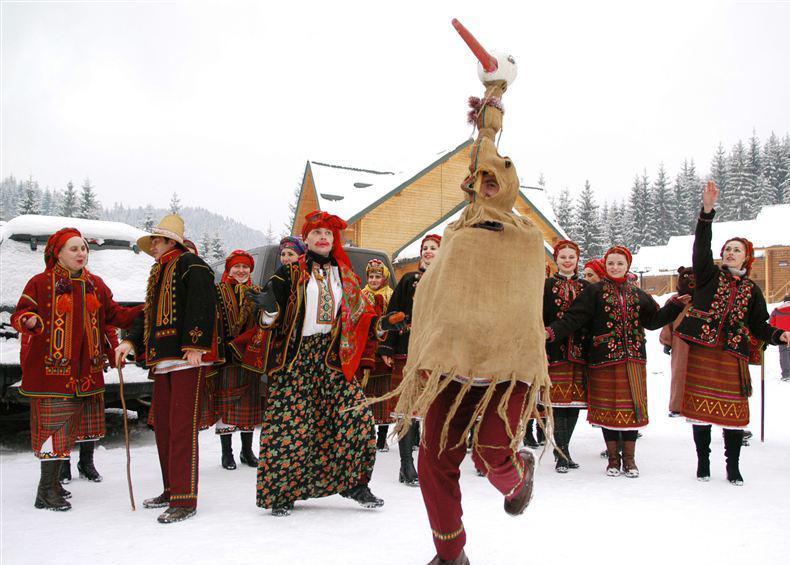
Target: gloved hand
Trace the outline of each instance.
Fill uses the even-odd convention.
[[[381,317],[379,323],[379,328],[383,331],[403,331],[407,329],[407,316],[402,312],[394,312]]]
[[[246,292],[245,297],[250,299],[257,309],[262,309],[263,311],[272,313],[277,311],[277,302],[273,292],[268,288],[259,293],[253,292],[251,289]]]

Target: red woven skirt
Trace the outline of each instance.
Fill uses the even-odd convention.
[[[30,405],[30,424],[32,449],[37,457],[43,459],[67,459],[73,446],[78,441],[91,441],[101,439],[105,434],[104,394],[96,394],[84,397],[50,398],[32,398]]]
[[[681,414],[691,420],[733,428],[744,427],[749,424],[749,409],[748,398],[751,394],[751,383],[747,363],[724,351],[722,347],[706,347],[690,343]]]
[[[388,373],[376,374],[368,376],[363,390],[366,398],[377,398],[389,393],[392,389],[392,375]],[[393,399],[388,399],[377,403],[370,406],[376,425],[380,425],[393,423],[394,419],[391,414],[394,406]],[[364,379],[364,372],[361,372],[360,379],[361,383]]]
[[[215,388],[213,392],[214,400],[214,414],[217,419],[216,433],[221,434],[237,431],[252,431],[256,425],[260,425],[262,421],[260,374],[243,368],[239,366],[229,366],[222,369],[220,373],[213,377]]]
[[[602,367],[588,367],[588,421],[592,424],[613,429],[634,429],[646,426],[649,422],[647,406],[646,367],[642,364],[628,362]]]
[[[558,407],[576,407],[583,408],[587,407],[587,394],[586,369],[584,365],[567,362],[549,366],[549,374],[552,382],[551,389],[551,401],[553,406]]]

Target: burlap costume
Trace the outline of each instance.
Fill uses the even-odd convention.
[[[547,400],[550,382],[545,351],[545,334],[541,308],[544,282],[544,246],[542,233],[531,222],[512,212],[519,190],[519,179],[512,161],[498,154],[494,140],[502,125],[501,97],[507,86],[504,80],[486,84],[485,98],[474,106],[479,134],[470,152],[470,173],[461,187],[468,193],[470,202],[459,219],[446,227],[440,255],[423,277],[416,291],[407,362],[402,385],[392,394],[400,395],[396,412],[424,417],[435,398],[455,380],[463,385],[448,413],[441,438],[440,450],[446,449],[448,424],[472,386],[487,386],[468,423],[467,431],[490,402],[497,384],[510,383],[506,393],[499,401],[498,414],[505,421],[505,409],[517,382],[527,383],[531,388],[522,405],[520,423],[515,430],[508,426],[508,434],[515,449],[523,436],[525,423],[533,412],[538,392],[543,390],[543,400]],[[483,173],[494,174],[501,188],[495,196],[484,199],[480,193]],[[398,430],[403,435],[411,420],[403,419]]]

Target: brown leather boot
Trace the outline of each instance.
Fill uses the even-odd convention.
[[[608,441],[606,442],[608,461],[606,471],[606,475],[615,477],[620,475],[621,459],[620,453],[618,449],[617,441]]]
[[[47,509],[57,511],[67,511],[71,509],[70,503],[63,498],[56,489],[54,485],[58,482],[59,460],[52,461],[42,460],[40,466],[40,478],[34,506],[40,509]]]
[[[507,513],[514,516],[522,514],[531,501],[533,491],[535,459],[532,453],[527,450],[521,450],[517,455],[521,458],[524,465],[524,472],[526,476],[526,480],[520,490],[510,499],[506,498],[504,502],[504,508]]]
[[[470,562],[463,549],[462,549],[461,553],[453,560],[447,560],[441,559],[437,554],[427,565],[470,565]]]
[[[635,462],[635,441],[623,441],[623,473],[626,477],[633,478],[639,478],[639,471]]]

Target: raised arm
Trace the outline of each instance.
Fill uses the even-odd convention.
[[[696,226],[692,261],[697,285],[702,286],[718,273],[713,257],[711,246],[712,238],[712,223],[716,213],[714,208],[719,196],[719,191],[714,182],[710,180],[702,192],[703,206]]]

